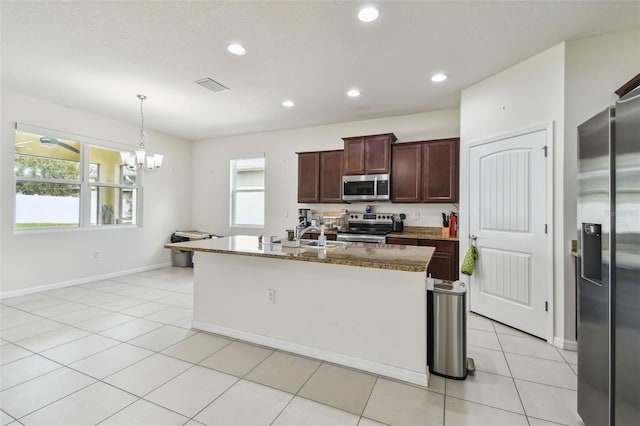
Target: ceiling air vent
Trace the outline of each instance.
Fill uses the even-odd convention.
[[[195,81],[195,83],[215,93],[229,90],[229,88],[221,84],[210,78],[206,78],[199,80]]]

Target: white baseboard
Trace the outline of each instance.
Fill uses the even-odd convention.
[[[193,320],[192,327],[198,329],[253,343],[302,355],[346,366],[414,384],[424,386],[428,386],[428,371],[424,374],[418,372],[358,358],[343,354],[311,347],[274,338],[219,326],[217,326]]]
[[[558,337],[554,337],[553,345],[559,348],[566,350],[573,351],[577,351],[577,341],[575,340],[571,340],[563,339]]]
[[[0,293],[0,300],[8,298],[22,296],[40,292],[58,289],[76,285],[84,284],[97,281],[109,279],[132,274],[168,267],[173,265],[169,262],[126,270],[105,274],[80,278],[72,280],[49,284],[23,289],[4,292]]]

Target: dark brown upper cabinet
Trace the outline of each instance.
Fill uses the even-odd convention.
[[[402,143],[392,145],[392,173],[391,177],[392,191],[392,201],[397,202],[411,203],[422,202],[422,143]]]
[[[392,201],[406,203],[453,203],[458,202],[458,166],[459,138],[397,144],[393,144],[392,151],[393,162],[392,167]]]
[[[298,203],[308,203],[317,202],[319,199],[319,181],[320,153],[318,152],[307,152],[298,154]]]
[[[343,150],[336,150],[334,151],[308,152],[298,154],[298,203],[336,203],[341,202]]]
[[[344,142],[344,163],[343,174],[348,175],[371,174],[379,174],[390,173],[391,165],[391,146],[397,139],[393,133],[388,134],[343,138]]]
[[[422,171],[423,175],[423,202],[446,203],[458,203],[458,197],[459,173],[458,169],[459,157],[459,138],[453,138],[429,142],[423,146],[423,167]]]
[[[320,170],[319,174],[320,178],[320,202],[333,203],[342,203],[342,182],[343,150],[336,150],[334,151],[324,151],[320,153]]]

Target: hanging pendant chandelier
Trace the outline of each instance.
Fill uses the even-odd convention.
[[[159,170],[162,164],[163,159],[163,155],[159,154],[146,154],[145,147],[146,134],[144,130],[144,122],[143,103],[146,98],[145,95],[138,94],[137,97],[140,101],[141,120],[140,139],[139,148],[133,152],[121,152],[122,165],[128,169],[134,171],[143,170],[146,172],[151,172]]]

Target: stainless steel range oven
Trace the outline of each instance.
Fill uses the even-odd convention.
[[[393,214],[387,213],[349,213],[348,220],[348,228],[337,231],[337,241],[361,242],[374,243],[386,243],[386,234],[392,232],[394,219]]]

